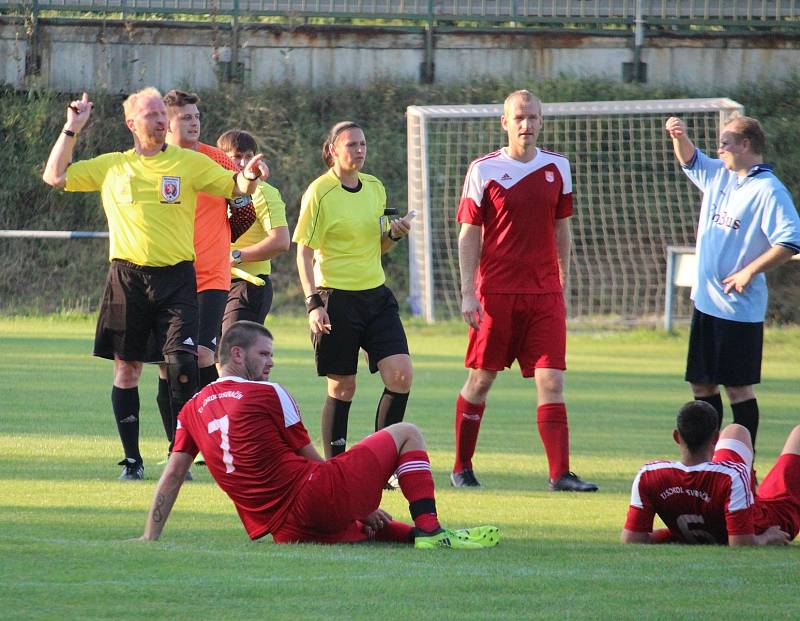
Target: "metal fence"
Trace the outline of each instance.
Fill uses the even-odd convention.
[[[342,18],[346,19],[457,22],[460,26],[481,25],[539,25],[571,23],[607,26],[630,24],[637,20],[653,25],[765,28],[785,27],[800,28],[800,0],[0,0],[0,11],[33,11],[80,12],[82,17],[91,17],[95,14],[116,13],[133,16],[142,12],[151,16],[182,14],[232,16],[264,16],[290,20],[300,18]]]

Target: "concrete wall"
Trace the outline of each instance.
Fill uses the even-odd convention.
[[[197,89],[214,87],[229,67],[214,60],[215,49],[224,61],[230,52],[231,31],[225,26],[198,28],[179,23],[107,22],[85,21],[78,24],[41,20],[38,32],[39,72],[32,71],[31,58],[26,59],[30,40],[24,24],[0,19],[0,79],[20,89],[36,85],[73,92],[85,89],[127,92],[149,84],[165,89],[181,85]],[[240,30],[239,61],[243,64],[245,82],[252,86],[286,80],[317,87],[334,82],[360,84],[377,77],[418,80],[425,60],[425,37],[423,32],[402,32],[385,29],[328,26],[288,28],[263,26]],[[622,80],[622,64],[632,60],[631,33],[593,35],[564,32],[499,33],[459,32],[435,34],[435,81],[445,83],[492,77],[602,76]],[[755,81],[762,78],[779,79],[800,71],[800,35],[740,36],[683,36],[676,34],[649,35],[641,54],[647,66],[648,83],[719,89],[741,81]]]

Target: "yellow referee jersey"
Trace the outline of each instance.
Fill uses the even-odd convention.
[[[100,190],[103,207],[108,221],[110,241],[109,258],[128,261],[139,265],[159,267],[172,265],[195,258],[193,243],[196,195],[200,191],[217,196],[232,197],[234,190],[233,174],[203,154],[174,146],[169,146],[154,156],[146,157],[138,154],[133,150],[110,153],[72,164],[67,168],[66,191],[87,192]]]
[[[260,182],[256,191],[252,196],[254,206],[256,213],[256,222],[231,245],[231,249],[241,249],[258,243],[264,239],[264,234],[275,228],[287,225],[285,210],[285,204],[278,189],[265,182]],[[261,261],[245,262],[235,266],[253,275],[271,274],[271,263],[269,259]]]
[[[384,213],[386,198],[384,186],[377,178],[370,175],[358,173],[362,186],[357,193],[346,190],[334,171],[330,170],[310,184],[303,197],[298,223],[293,236],[293,241],[315,249],[315,285],[353,291],[371,289],[384,283],[385,277],[381,263],[381,241],[382,235],[380,218]]]

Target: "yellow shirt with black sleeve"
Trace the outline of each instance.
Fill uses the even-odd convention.
[[[275,228],[288,225],[285,210],[285,204],[278,189],[265,182],[259,182],[257,189],[252,196],[253,203],[256,213],[256,222],[231,245],[231,249],[241,249],[262,242],[266,233]],[[268,275],[272,272],[270,259],[261,261],[243,262],[235,267],[254,275]]]
[[[102,203],[108,222],[110,242],[109,258],[122,260],[144,266],[161,267],[194,260],[194,230],[196,195],[199,192],[230,198],[234,193],[234,175],[205,155],[175,146],[168,146],[156,155],[148,157],[138,154],[133,150],[110,153],[72,164],[67,168],[65,190],[76,192],[100,191]]]
[[[315,284],[319,287],[326,287],[354,291],[372,289],[384,283],[385,277],[381,263],[381,248],[382,234],[380,217],[385,213],[386,197],[384,186],[377,178],[370,175],[359,173],[361,188],[356,192],[349,191],[343,187],[339,178],[330,170],[310,184],[303,197],[298,222],[292,241],[314,249],[314,260]]]

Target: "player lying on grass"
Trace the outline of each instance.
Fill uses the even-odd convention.
[[[655,461],[645,465],[634,480],[627,520],[621,536],[622,543],[654,543],[677,542],[693,544],[764,545],[784,545],[796,537],[800,528],[800,425],[793,429],[776,464],[754,493],[753,452],[749,431],[740,424],[731,424],[720,432],[717,428],[719,419],[715,408],[707,402],[693,401],[684,405],[679,411],[673,437],[680,447],[681,457],[679,462]],[[653,521],[656,513],[669,529],[653,532]]]
[[[474,549],[495,546],[499,541],[499,529],[489,526],[457,531],[443,529],[438,522],[430,464],[422,436],[415,426],[404,422],[382,429],[333,459],[325,461],[311,443],[294,399],[282,386],[267,381],[273,363],[272,336],[263,325],[243,320],[232,325],[223,337],[219,349],[222,377],[204,388],[185,405],[179,416],[173,452],[157,487],[142,539],[158,540],[196,453],[201,450],[212,476],[233,501],[248,534],[253,540],[271,533],[275,542],[351,543],[370,540],[412,543],[418,548],[455,548]],[[379,508],[383,486],[396,470],[415,526],[394,521],[389,514]]]

